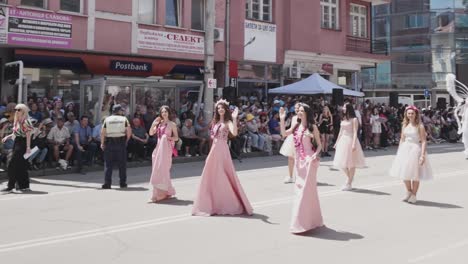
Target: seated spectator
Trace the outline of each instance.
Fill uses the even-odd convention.
[[[102,117],[100,123],[96,125],[93,129],[92,136],[93,142],[98,146],[101,146],[101,134],[102,124],[104,121],[106,117]],[[98,147],[96,151],[96,155],[97,159],[99,162],[103,162],[103,153],[101,148],[99,147]]]
[[[257,122],[252,114],[247,114],[246,119],[246,125],[248,133],[252,141],[251,146],[255,149],[259,151],[263,151],[264,150],[265,138],[260,134],[259,134]]]
[[[280,134],[279,116],[278,112],[273,112],[272,117],[268,122],[269,132],[272,138],[272,141],[277,142],[279,142],[282,138]]]
[[[185,148],[185,156],[188,157],[192,157],[191,153],[195,152],[194,149],[198,146],[203,147],[207,140],[196,135],[192,120],[190,119],[186,119],[182,128],[182,138],[183,144]],[[199,152],[194,155],[199,156]]]
[[[86,116],[82,116],[80,120],[80,124],[74,128],[73,134],[74,136],[74,147],[76,150],[76,159],[78,163],[78,170],[80,173],[84,173],[83,164],[86,163],[91,166],[92,166],[94,162],[94,158],[97,150],[97,145],[93,142],[92,131],[91,127],[89,125],[89,118]]]
[[[72,102],[68,102],[65,107],[64,114],[66,121],[70,121],[71,120],[67,117],[70,116],[67,114],[72,113],[73,113],[75,118],[76,117],[80,114],[79,113],[76,108],[74,103]],[[70,131],[72,131],[71,129]],[[75,119],[76,121],[76,118]]]
[[[71,136],[69,131],[64,125],[64,119],[61,115],[56,118],[56,125],[52,128],[47,137],[50,148],[53,154],[54,160],[57,164],[57,169],[69,169],[71,168],[69,164],[73,153],[73,146],[70,142],[70,138]],[[60,152],[65,152],[65,158],[64,160],[60,158]]]
[[[131,157],[132,160],[136,159],[138,161],[142,161],[145,157],[145,145],[148,143],[149,137],[148,133],[147,133],[145,128],[141,126],[141,122],[139,118],[134,117],[132,121],[132,135],[130,140],[129,141],[128,145],[129,153]]]
[[[146,131],[149,132],[149,131],[154,120],[156,119],[157,115],[155,111],[153,106],[149,105],[146,112],[143,116],[143,118],[145,126]]]
[[[210,136],[210,129],[209,125],[205,122],[204,118],[201,114],[197,119],[197,121],[195,125],[195,129],[198,136],[206,140],[206,142],[209,142]],[[200,146],[200,154],[205,155],[203,154],[208,154],[210,148],[209,144],[205,144],[203,145],[207,147]]]
[[[265,145],[264,150],[270,154],[268,155],[272,155],[272,138],[269,132],[269,128],[268,124],[269,122],[268,117],[266,113],[261,113],[259,117],[260,118],[258,124],[258,130],[259,134],[265,138]]]
[[[47,136],[51,129],[53,124],[52,120],[49,118],[43,119],[43,122],[37,123],[38,127],[34,129],[32,136],[31,147],[38,147],[39,151],[38,151],[33,154],[28,158],[28,162],[30,163],[30,167],[35,170],[40,169],[45,167],[45,160],[47,156],[48,152]],[[34,126],[34,121],[33,124]]]
[[[66,117],[68,121],[65,122],[64,126],[72,133],[76,130],[74,129],[80,125],[80,122],[77,121],[76,118],[75,114],[72,112],[68,112],[66,116],[64,117]],[[74,137],[71,137],[71,141],[72,143],[75,142],[74,139],[75,141]]]
[[[46,106],[43,102],[39,102],[38,105],[38,110],[41,114],[42,119],[48,118],[50,117],[50,113]]]
[[[54,122],[58,122],[57,121],[56,119],[59,117],[64,117],[64,111],[62,108],[63,104],[60,98],[55,98],[54,100],[53,107],[55,107],[51,110],[50,111],[50,117]]]
[[[32,103],[30,107],[31,109],[29,113],[29,116],[32,118],[37,120],[37,121],[39,125],[41,121],[42,123],[43,116],[42,118],[42,114],[38,109],[38,105],[36,103]]]
[[[0,141],[0,151],[1,149],[0,155],[1,159],[0,160],[1,163],[5,163],[6,166],[3,168],[7,168],[11,157],[14,144],[14,139],[10,139],[5,142]],[[2,140],[5,136],[12,134],[13,124],[14,123],[10,122],[7,118],[1,118],[0,121],[0,136]]]
[[[140,126],[141,126],[146,129],[144,118],[144,116],[142,112],[141,107],[142,106],[138,105],[136,106],[136,110],[134,114],[133,118],[138,118],[140,121]]]

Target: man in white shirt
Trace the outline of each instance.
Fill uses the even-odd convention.
[[[64,119],[61,115],[56,118],[56,125],[52,128],[47,137],[50,147],[53,151],[54,161],[59,163],[60,157],[60,152],[63,151],[65,152],[65,158],[66,166],[62,166],[62,169],[67,169],[72,168],[69,166],[69,162],[73,153],[73,146],[70,142],[70,138],[71,136],[69,130],[64,125]]]

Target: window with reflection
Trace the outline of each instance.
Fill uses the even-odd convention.
[[[181,1],[179,0],[166,0],[166,25],[180,27],[181,25],[180,21],[182,20],[180,18],[181,14]]]
[[[156,12],[155,7],[155,0],[139,0],[138,5],[138,22],[149,24],[154,24],[155,22],[155,16]]]

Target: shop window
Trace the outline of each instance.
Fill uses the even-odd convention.
[[[7,4],[7,1],[9,0],[0,0],[0,4]]]
[[[83,11],[83,6],[82,1],[84,0],[60,0],[60,9],[64,11],[74,12],[78,13],[82,13]]]
[[[270,0],[247,0],[246,3],[246,18],[248,19],[252,19],[270,22],[272,21],[272,1]]]
[[[171,26],[180,27],[181,25],[180,21],[182,20],[180,19],[181,13],[181,1],[179,0],[166,0],[166,25]]]
[[[46,4],[46,0],[21,0],[21,5],[25,6],[29,6],[33,7],[46,9],[47,8]]]
[[[173,88],[160,87],[140,86],[136,86],[134,90],[135,96],[134,94],[135,102],[135,108],[133,113],[131,113],[131,117],[141,114],[143,115],[147,113],[152,110],[159,113],[159,108],[164,105],[168,105],[173,111],[175,108],[175,89]],[[144,124],[147,125],[152,125],[150,124]]]
[[[354,36],[364,38],[368,37],[367,36],[367,8],[368,7],[360,5],[352,4],[350,6],[351,11],[350,12],[350,31],[352,36]]]
[[[149,24],[154,24],[155,22],[155,16],[156,12],[155,5],[155,0],[139,0],[138,5],[139,3],[138,10],[138,22]]]
[[[193,0],[192,3],[192,10],[191,25],[192,29],[203,30],[204,30],[204,21],[205,11],[204,13],[205,7],[205,0]]]
[[[339,1],[337,0],[321,0],[321,24],[322,28],[335,29],[339,29]]]
[[[78,74],[70,70],[60,69],[50,69],[28,68],[24,68],[24,75],[26,80],[28,80],[26,84],[27,88],[27,95],[38,98],[47,98],[49,102],[55,98],[60,98],[62,101],[64,106],[69,103],[74,103],[76,110],[81,109],[79,108],[80,102],[80,81],[85,80],[90,78],[90,75],[82,74]]]
[[[264,80],[265,78],[265,65],[247,64],[240,63],[238,67],[238,75],[239,79],[253,79]]]
[[[421,28],[425,27],[424,18],[422,14],[412,14],[406,16],[406,27],[409,28]]]
[[[423,64],[425,60],[424,59],[424,55],[420,54],[409,54],[405,56],[405,62],[408,64]]]
[[[338,85],[349,87],[351,87],[353,82],[353,76],[355,73],[356,72],[348,71],[338,71]]]

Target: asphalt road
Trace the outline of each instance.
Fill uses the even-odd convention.
[[[320,198],[325,227],[300,236],[290,234],[288,230],[291,210],[292,184],[282,184],[283,177],[287,174],[286,159],[280,156],[245,159],[242,163],[235,161],[239,177],[254,208],[255,215],[235,217],[193,217],[190,213],[203,165],[199,162],[173,165],[173,174],[177,197],[162,204],[149,204],[150,190],[149,185],[150,167],[128,169],[130,189],[99,190],[103,180],[103,172],[95,172],[84,175],[74,174],[34,178],[31,186],[34,192],[27,194],[0,194],[0,263],[217,263],[292,263],[297,260],[306,263],[386,263],[390,264],[413,263],[435,264],[444,263],[457,264],[468,263],[468,161],[462,156],[462,144],[443,144],[429,146],[429,157],[436,180],[421,183],[418,204],[412,205],[401,201],[405,193],[402,182],[387,175],[396,150],[365,152],[369,168],[358,170],[354,186],[356,190],[349,192],[339,191],[345,180],[343,173],[331,169],[331,159],[323,159],[318,175]],[[114,182],[118,183],[117,172],[114,172]]]

